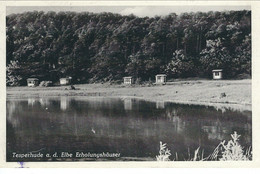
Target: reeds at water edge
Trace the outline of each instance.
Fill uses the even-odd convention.
[[[241,135],[238,135],[236,131],[231,135],[231,140],[229,140],[226,144],[225,140],[219,143],[216,147],[211,154],[206,157],[204,157],[204,150],[200,151],[200,147],[199,147],[194,151],[194,155],[192,156],[189,151],[187,160],[185,161],[247,161],[252,160],[252,151],[251,147],[250,147],[246,149],[240,145],[239,140],[239,139]],[[167,148],[166,143],[164,143],[160,142],[160,146],[159,155],[156,156],[156,160],[159,161],[171,161],[170,159],[171,153],[169,149]],[[174,160],[172,161],[178,161],[178,155],[176,151]]]

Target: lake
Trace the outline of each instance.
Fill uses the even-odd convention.
[[[167,144],[168,148],[174,156],[177,152],[179,160],[187,160],[199,146],[205,156],[209,155],[222,140],[231,140],[230,134],[236,132],[241,135],[240,142],[245,148],[252,146],[252,111],[235,111],[230,109],[209,107],[194,105],[185,105],[166,102],[150,102],[138,99],[124,98],[115,98],[71,97],[61,96],[63,97],[50,97],[42,98],[36,97],[19,99],[13,98],[7,98],[7,161],[108,161],[129,161],[133,160],[142,161],[154,161],[159,153],[160,141]],[[106,156],[95,157],[95,154],[106,154]],[[76,157],[76,153],[83,155]],[[25,154],[29,155],[21,158]],[[42,154],[43,156],[36,156]]]

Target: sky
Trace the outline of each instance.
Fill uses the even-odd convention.
[[[133,14],[137,16],[142,17],[149,16],[147,17],[162,16],[167,15],[170,13],[174,13],[179,14],[185,12],[197,12],[199,11],[204,12],[213,11],[246,10],[250,10],[250,6],[91,6],[93,7],[87,6],[33,6],[8,6],[6,10],[6,14],[8,15],[14,13],[20,13],[28,11],[45,11],[43,12],[53,11],[57,12],[62,11],[87,12],[85,11],[96,13],[103,12],[107,12],[118,13],[124,15],[126,15]]]

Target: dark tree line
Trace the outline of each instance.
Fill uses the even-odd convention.
[[[7,85],[24,85],[27,77],[37,77],[43,80],[51,80],[56,81],[61,77],[72,76],[75,83],[88,83],[106,81],[121,80],[123,76],[131,76],[145,81],[151,79],[158,73],[166,73],[169,78],[202,77],[210,77],[212,69],[223,68],[227,78],[233,78],[240,74],[246,74],[251,75],[251,11],[240,11],[183,13],[179,16],[173,13],[166,16],[149,18],[149,17],[140,18],[133,15],[126,16],[110,13],[102,13],[96,14],[92,13],[58,12],[60,13],[51,12],[45,13],[41,11],[28,12],[20,14],[13,14],[6,17],[6,37],[7,51],[6,55],[7,69]]]

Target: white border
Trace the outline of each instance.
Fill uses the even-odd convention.
[[[260,52],[257,46],[260,46],[260,40],[259,36],[260,30],[260,26],[259,22],[260,16],[260,2],[250,1],[243,2],[239,1],[215,1],[211,2],[207,1],[51,1],[10,1],[6,2],[0,1],[0,19],[1,23],[0,28],[0,35],[1,41],[0,52],[0,56],[2,60],[0,64],[0,82],[1,89],[0,98],[0,109],[1,113],[0,118],[0,167],[16,168],[20,166],[15,162],[5,162],[6,144],[6,103],[5,62],[6,51],[5,29],[6,6],[169,6],[173,5],[178,6],[183,6],[187,5],[196,6],[213,6],[217,5],[228,6],[251,6],[252,16],[252,83],[252,101],[253,125],[252,123],[253,131],[253,161],[239,162],[188,162],[190,161],[184,162],[179,161],[177,162],[27,162],[24,167],[37,168],[39,167],[44,168],[58,168],[56,167],[69,168],[73,167],[77,168],[81,167],[108,168],[114,167],[118,168],[125,167],[132,167],[136,168],[143,167],[151,167],[178,168],[182,167],[197,168],[207,168],[211,167],[224,168],[237,167],[235,168],[248,167],[260,167],[260,142],[259,137],[257,134],[260,129],[260,113],[257,105],[260,104],[260,93],[256,91],[260,89],[260,77],[259,79],[260,71]]]

